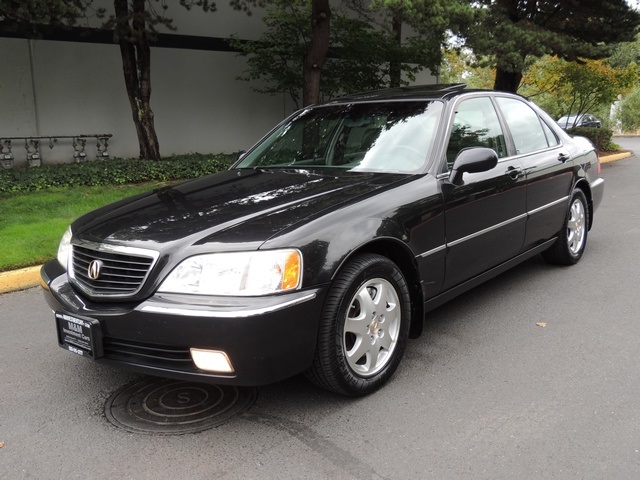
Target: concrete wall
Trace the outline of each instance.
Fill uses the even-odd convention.
[[[45,136],[109,133],[114,135],[109,144],[110,156],[135,157],[139,154],[137,139],[124,84],[120,53],[117,45],[41,40],[0,38],[0,137],[37,135]],[[204,153],[231,152],[247,148],[295,109],[287,96],[270,96],[253,92],[249,82],[235,80],[246,68],[245,59],[234,53],[164,48],[152,48],[152,93],[151,102],[162,154],[200,152]],[[218,12],[206,14],[196,9],[189,11],[174,5],[169,13],[178,28],[176,34],[222,37],[237,33],[240,38],[256,39],[265,28],[257,11],[251,18],[220,3]],[[40,145],[44,164],[71,159],[73,151],[69,141],[60,140],[53,150]],[[15,165],[26,165],[25,145],[13,143]],[[96,157],[95,143],[90,140],[87,144],[88,158]],[[434,79],[427,71],[416,83],[435,83]]]

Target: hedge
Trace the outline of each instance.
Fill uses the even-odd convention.
[[[576,127],[566,130],[570,135],[586,137],[590,140],[599,151],[605,151],[605,152],[617,150],[619,147],[612,142],[613,130],[604,127],[600,128],[580,127]]]
[[[53,165],[0,171],[0,193],[22,193],[54,187],[65,187],[133,184],[154,181],[175,181],[199,177],[226,169],[236,157],[234,154],[207,155],[195,153],[186,155],[176,155],[158,160],[124,159],[116,158],[78,163]]]

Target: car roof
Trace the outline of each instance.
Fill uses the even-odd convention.
[[[384,89],[358,93],[344,96],[337,98],[326,103],[326,105],[337,104],[352,102],[375,101],[415,99],[445,99],[456,96],[463,92],[470,92],[475,90],[466,89],[467,85],[463,83],[457,84],[439,84],[408,86]]]

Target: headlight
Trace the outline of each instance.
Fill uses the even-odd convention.
[[[257,296],[283,292],[296,289],[301,285],[302,275],[302,257],[300,251],[293,249],[284,250],[209,254],[192,256],[180,263],[169,275],[160,286],[158,292],[210,295]]]
[[[71,243],[72,234],[71,227],[68,227],[61,240],[59,246],[57,254],[57,258],[60,264],[66,269],[68,268],[68,261],[71,250]]]

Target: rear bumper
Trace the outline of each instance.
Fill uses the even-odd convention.
[[[319,319],[326,288],[311,289],[278,296],[244,298],[206,297],[187,295],[155,295],[140,303],[98,303],[90,301],[72,288],[58,262],[54,260],[44,265],[41,272],[46,301],[55,312],[97,321],[99,325],[98,345],[94,353],[96,361],[124,369],[153,375],[212,383],[250,386],[276,382],[306,370],[311,364],[315,350]],[[191,359],[190,348],[225,351],[235,370],[230,374],[211,373],[198,369]]]
[[[598,178],[590,184],[591,196],[592,203],[593,207],[593,213],[597,210],[601,203],[604,195],[604,183],[605,183],[603,178]]]

